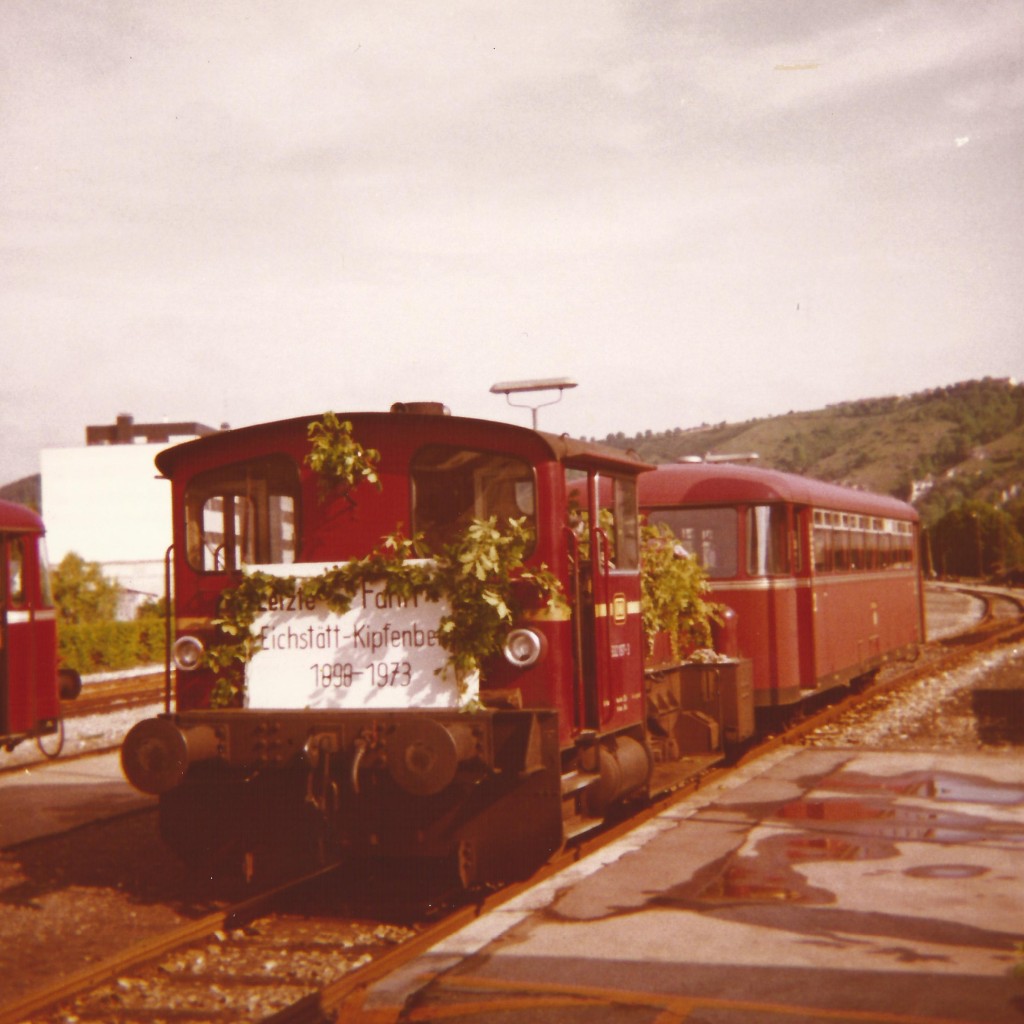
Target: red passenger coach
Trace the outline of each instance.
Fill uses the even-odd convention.
[[[755,703],[762,710],[791,705],[814,693],[874,673],[883,662],[920,642],[923,636],[922,588],[918,556],[918,516],[912,507],[896,499],[829,484],[786,473],[734,464],[683,463],[663,466],[640,479],[640,508],[651,523],[666,523],[687,550],[698,558],[710,577],[711,596],[735,614],[734,653],[753,661]]]
[[[62,735],[59,698],[76,697],[80,681],[74,672],[58,672],[56,637],[56,614],[50,588],[44,545],[44,526],[40,517],[26,507],[0,500],[0,744],[9,751],[25,739],[36,739],[45,753],[58,753]]]

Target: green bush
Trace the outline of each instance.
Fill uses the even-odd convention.
[[[166,648],[164,624],[161,619],[151,617],[129,622],[114,621],[74,624],[62,623],[59,628],[58,640],[60,656],[63,666],[77,670],[82,675],[119,670],[163,662]]]

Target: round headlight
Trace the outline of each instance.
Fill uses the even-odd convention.
[[[518,668],[527,668],[533,666],[541,657],[545,648],[545,639],[543,635],[530,628],[517,628],[510,631],[505,640],[503,649],[506,660],[512,665]]]
[[[178,638],[173,644],[172,653],[174,663],[179,670],[186,671],[191,671],[198,668],[203,659],[204,645],[197,637],[187,635]]]

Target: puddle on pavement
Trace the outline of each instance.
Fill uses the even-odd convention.
[[[765,824],[788,822],[797,830],[769,835],[758,841],[752,852],[732,855],[698,894],[705,901],[743,901],[833,903],[835,894],[811,885],[798,869],[800,863],[889,859],[899,857],[899,842],[1024,844],[1024,826],[984,816],[941,805],[951,803],[1005,806],[1024,803],[1024,787],[994,782],[982,777],[940,772],[912,772],[885,778],[862,773],[840,771],[818,783],[820,789],[860,794],[856,796],[806,796],[787,802],[764,819]],[[911,877],[958,880],[974,877],[988,869],[968,865],[940,863],[906,870]],[[935,801],[933,806],[900,803],[899,796]]]
[[[706,901],[748,901],[828,904],[836,902],[832,891],[811,885],[806,877],[796,869],[795,865],[812,862],[885,859],[896,855],[896,848],[890,842],[869,836],[826,836],[812,833],[782,834],[767,836],[758,842],[752,853],[733,855],[724,866],[723,870],[698,893],[699,899]]]
[[[934,864],[919,866],[907,869],[904,873],[908,876],[918,878],[959,880],[978,877],[989,872],[988,868],[976,865],[954,864]]]
[[[855,836],[867,836],[895,841],[931,841],[952,843],[984,840],[994,828],[1000,839],[1008,838],[1000,824],[985,818],[949,811],[902,805],[895,802],[868,801],[848,798],[805,798],[786,803],[775,816],[776,819],[814,822],[817,828],[836,828]],[[1018,831],[1017,841],[1024,841],[1024,832]],[[857,825],[857,832],[850,829],[851,825]]]
[[[875,776],[862,772],[841,770],[817,782],[817,788],[838,791],[871,792],[931,799],[944,802],[978,803],[1008,806],[1024,803],[1024,785],[1013,783],[1000,783],[984,777],[937,771],[915,771],[887,777]]]

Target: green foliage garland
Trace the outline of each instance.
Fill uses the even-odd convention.
[[[663,632],[668,635],[673,658],[679,659],[684,649],[709,647],[711,643],[711,621],[720,621],[722,607],[706,599],[708,588],[706,574],[695,558],[683,552],[676,537],[665,523],[655,525],[645,524],[641,530],[642,549],[641,570],[643,627],[650,651],[656,634]]]
[[[439,622],[439,640],[449,655],[440,673],[452,672],[463,694],[467,677],[482,670],[487,658],[499,653],[507,627],[513,623],[520,609],[519,592],[530,589],[551,608],[564,604],[560,582],[544,565],[528,569],[522,560],[533,540],[524,519],[509,519],[502,529],[494,516],[486,520],[474,520],[459,538],[427,561],[421,537],[387,536],[376,550],[361,559],[337,565],[312,578],[282,577],[256,571],[245,575],[238,585],[222,595],[217,626],[229,640],[206,651],[206,663],[219,674],[211,699],[211,706],[227,706],[236,702],[244,691],[244,667],[259,649],[259,639],[250,627],[271,598],[295,595],[325,603],[335,613],[344,614],[365,583],[383,582],[386,595],[407,600],[419,595],[429,600],[448,599],[450,610]]]

